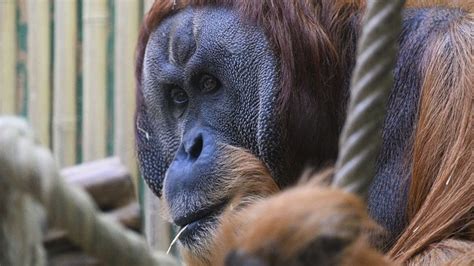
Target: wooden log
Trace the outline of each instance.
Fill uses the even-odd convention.
[[[83,122],[82,139],[83,157],[84,161],[91,161],[97,159],[104,158],[106,154],[107,116],[106,98],[107,84],[107,54],[108,12],[107,0],[83,0],[83,32],[84,36],[83,49]]]
[[[28,118],[41,144],[46,146],[50,146],[50,113],[51,109],[50,102],[51,91],[50,74],[50,63],[51,59],[50,52],[50,4],[49,0],[27,0],[28,29],[27,42],[28,56],[27,63],[28,69],[27,73],[28,95]]]
[[[125,206],[111,211],[105,214],[110,219],[118,222],[129,229],[136,231],[139,231],[141,227],[140,208],[138,202],[131,202]],[[50,254],[55,253],[53,254],[61,253],[72,250],[76,248],[67,238],[67,234],[65,231],[53,228],[48,231],[44,237],[43,241],[48,250]]]
[[[114,6],[115,10],[114,35],[114,113],[114,154],[119,156],[129,170],[136,189],[137,185],[137,166],[135,157],[134,134],[135,125],[134,121],[135,105],[135,90],[131,89],[135,87],[134,69],[135,51],[136,41],[138,37],[140,6],[138,1],[120,0],[116,0]]]
[[[1,64],[0,71],[0,79],[1,83],[0,90],[0,114],[15,114],[16,110],[16,95],[15,91],[16,85],[16,39],[15,16],[15,0],[5,0],[0,2],[0,60]]]
[[[67,1],[61,0],[55,0],[54,23],[55,21],[54,42],[54,86],[53,139],[53,146],[55,157],[60,167],[70,166],[76,163],[76,84],[76,67],[77,33],[77,0],[71,0]]]
[[[135,199],[133,185],[127,168],[123,165],[118,157],[114,157],[83,164],[63,169],[61,173],[69,183],[83,187],[91,196],[99,207],[104,210],[109,209],[113,209],[124,205]]]

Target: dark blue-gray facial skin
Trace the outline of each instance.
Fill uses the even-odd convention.
[[[146,49],[142,80],[145,105],[137,115],[138,155],[142,172],[147,183],[157,196],[164,197],[172,222],[181,227],[187,226],[180,238],[180,243],[189,249],[201,249],[215,227],[218,215],[226,205],[228,198],[224,195],[215,200],[215,193],[221,190],[223,174],[218,165],[218,159],[224,155],[218,147],[221,143],[245,148],[264,162],[276,179],[285,169],[279,155],[283,154],[281,142],[283,134],[277,118],[277,103],[279,74],[278,63],[261,29],[242,21],[236,12],[216,7],[188,8],[164,20],[151,35]]]

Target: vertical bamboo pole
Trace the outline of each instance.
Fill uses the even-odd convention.
[[[115,0],[115,37],[114,41],[115,45],[114,58],[114,83],[115,87],[114,96],[114,152],[118,155],[128,168],[134,179],[136,186],[136,175],[137,171],[134,144],[134,131],[135,125],[134,121],[135,103],[134,57],[135,48],[138,37],[140,7],[139,1],[119,0]]]
[[[54,42],[54,98],[53,121],[53,143],[54,153],[58,162],[61,167],[73,165],[76,161],[76,73],[77,9],[77,0],[55,0],[55,8],[54,23],[55,27]]]
[[[83,55],[83,132],[82,144],[83,150],[83,157],[84,161],[88,161],[105,157],[106,155],[106,133],[107,128],[106,113],[107,109],[106,105],[107,67],[107,62],[106,58],[107,50],[108,16],[108,11],[107,0],[83,0],[83,28],[84,32]]]
[[[27,65],[28,69],[27,73],[28,93],[28,117],[41,143],[46,146],[50,146],[50,98],[51,94],[50,71],[50,13],[49,15],[50,4],[49,0],[27,0],[28,27],[27,43],[28,55]]]
[[[15,88],[16,84],[15,80],[16,76],[16,39],[15,16],[15,0],[5,0],[0,2],[0,60],[1,64],[0,71],[0,79],[1,83],[0,88],[0,114],[14,114],[16,109],[15,108],[16,97],[15,96]]]

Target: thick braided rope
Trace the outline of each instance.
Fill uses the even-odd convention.
[[[25,121],[17,118],[0,118],[0,168],[3,176],[7,178],[11,185],[19,190],[29,194],[44,205],[48,213],[48,217],[51,223],[68,231],[68,236],[88,253],[100,259],[108,265],[177,265],[176,261],[165,254],[151,252],[142,237],[133,232],[125,229],[115,222],[98,213],[92,200],[82,189],[68,185],[64,182],[59,173],[51,153],[46,149],[35,145],[32,134]]]
[[[405,0],[369,0],[366,13],[363,22],[362,34],[359,40],[357,52],[358,56],[351,83],[351,94],[347,119],[341,134],[339,155],[336,165],[336,172],[333,185],[342,188],[347,191],[366,197],[369,185],[375,173],[375,160],[381,144],[381,129],[384,119],[386,102],[393,83],[393,72],[397,50],[397,39],[401,30],[401,10]]]

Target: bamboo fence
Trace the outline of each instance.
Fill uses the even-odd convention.
[[[138,175],[134,145],[134,121],[135,99],[134,68],[134,53],[140,22],[154,0],[0,0],[0,114],[14,114],[24,116],[30,121],[41,144],[48,146],[53,150],[59,166],[64,167],[113,155],[119,156],[132,174]],[[149,244],[158,249],[165,250],[170,243],[170,227],[159,217],[159,202],[141,182],[138,186],[141,200],[145,213],[145,230]]]

